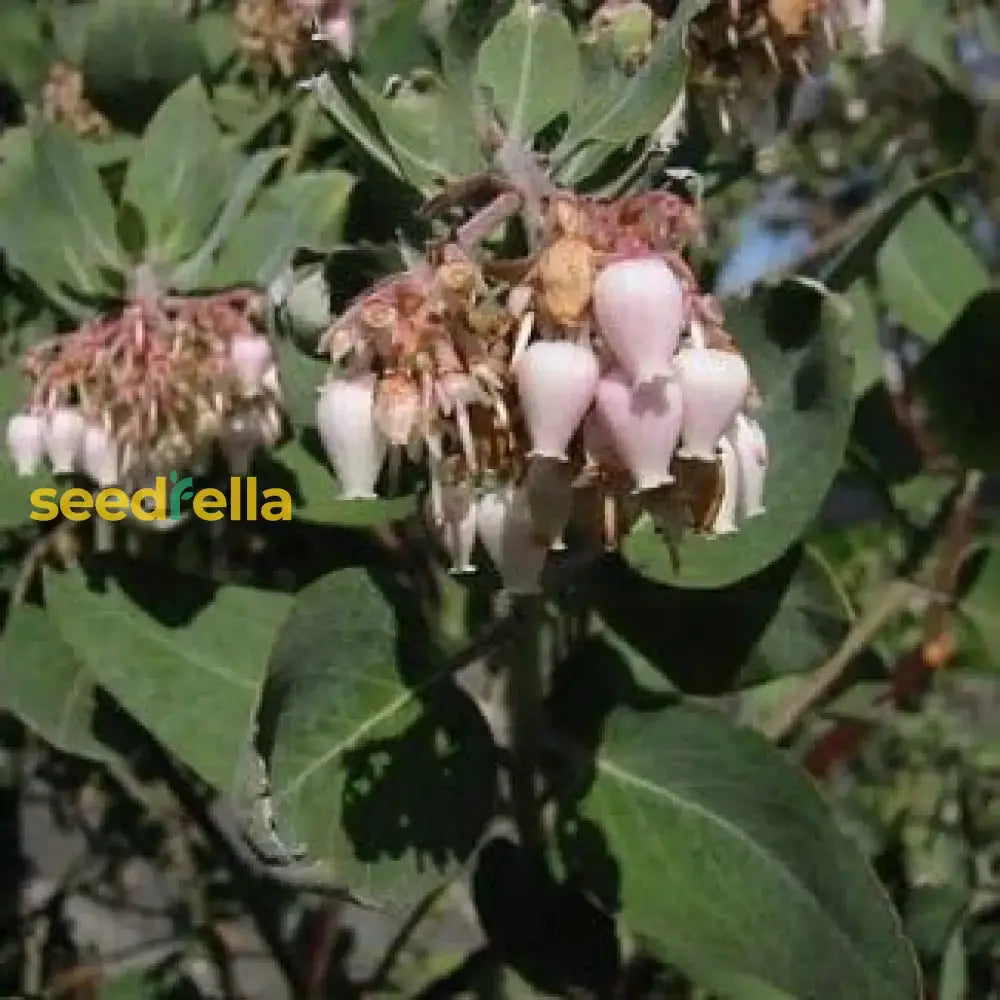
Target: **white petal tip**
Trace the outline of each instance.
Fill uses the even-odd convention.
[[[682,447],[677,452],[678,457],[687,460],[695,460],[703,462],[715,464],[717,460],[717,455],[713,452],[687,449]]]
[[[567,551],[568,547],[564,541],[560,540],[556,540],[550,544],[549,551],[554,552],[563,552]]]
[[[655,491],[675,484],[677,479],[672,475],[668,474],[664,476],[656,479],[646,480],[636,485],[632,491],[632,495],[636,496]]]
[[[378,499],[378,495],[374,492],[370,491],[344,491],[337,499],[344,500],[374,500]]]
[[[478,568],[474,565],[469,564],[462,566],[454,566],[449,568],[448,575],[457,577],[474,575],[478,573]]]
[[[763,506],[758,506],[747,509],[744,513],[743,516],[747,519],[761,516],[766,514],[766,508]]]
[[[566,463],[570,460],[568,456],[565,452],[559,452],[544,450],[532,450],[527,453],[528,459],[548,459]]]

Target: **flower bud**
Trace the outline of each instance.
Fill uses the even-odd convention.
[[[273,362],[273,356],[267,339],[261,336],[241,334],[232,339],[230,347],[230,356],[242,393],[247,396],[253,396],[259,393],[262,387],[264,378]]]
[[[599,364],[591,348],[564,341],[540,341],[528,346],[521,358],[516,371],[520,399],[532,444],[531,456],[567,460],[566,448],[592,403],[599,376]]]
[[[358,376],[335,378],[327,382],[320,391],[317,409],[317,424],[322,444],[341,485],[343,499],[375,498],[374,490],[387,452],[387,441],[377,428],[374,417],[374,397],[376,376],[370,373]]]
[[[45,441],[46,451],[54,474],[68,474],[73,472],[81,455],[86,425],[84,418],[75,407],[57,406],[50,414],[45,433]]]
[[[763,502],[763,498],[768,460],[766,440],[763,430],[757,422],[742,414],[738,414],[728,436],[733,445],[738,462],[740,489],[740,507],[742,515],[747,518],[759,516],[766,512]]]
[[[7,446],[18,476],[32,476],[37,472],[45,451],[45,422],[41,417],[30,413],[18,413],[11,417],[7,426]]]
[[[119,476],[119,448],[114,438],[101,423],[92,423],[87,426],[84,433],[82,447],[82,471],[99,486],[105,488],[113,486],[117,483]]]
[[[477,504],[477,527],[479,536],[501,576],[505,589],[511,594],[520,595],[541,593],[540,581],[547,554],[547,546],[540,541],[532,523],[530,511],[524,497],[512,485],[486,491]]]
[[[637,383],[669,377],[673,371],[672,360],[680,338],[683,322],[683,292],[680,282],[666,263],[654,256],[614,262],[602,271],[595,282],[593,296],[595,314],[605,342],[627,374]]]
[[[740,484],[740,471],[736,451],[726,436],[719,440],[718,446],[721,456],[723,487],[722,498],[711,529],[714,535],[723,535],[736,533],[738,529],[735,518]]]
[[[677,362],[683,397],[683,415],[680,456],[715,462],[717,442],[743,404],[749,388],[749,371],[743,358],[738,354],[709,348],[689,347],[679,351]]]
[[[597,410],[627,468],[631,473],[637,490],[649,490],[673,483],[675,478],[669,472],[670,461],[680,436],[683,409],[681,388],[675,381],[647,383],[634,388],[627,374],[616,370],[601,378],[597,392]]]

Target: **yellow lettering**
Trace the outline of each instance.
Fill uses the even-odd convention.
[[[151,488],[143,488],[136,491],[131,497],[131,513],[138,521],[149,522],[164,520],[167,516],[167,500],[166,477],[158,476],[155,480],[155,485]],[[154,505],[151,510],[142,505],[147,500],[154,500]]]
[[[130,504],[129,498],[123,489],[116,488],[109,488],[99,492],[96,497],[95,508],[97,515],[100,519],[111,522],[120,521],[124,519]]]
[[[88,519],[93,506],[93,497],[89,491],[81,488],[72,488],[65,491],[60,500],[60,508],[63,515],[68,521],[81,522]]]
[[[203,489],[196,494],[193,501],[193,512],[197,519],[211,522],[220,520],[226,507],[226,499],[223,493],[217,489]]]
[[[57,493],[56,488],[41,488],[33,491],[30,497],[31,504],[33,508],[29,516],[32,520],[41,521],[53,520],[59,514],[59,508],[55,500]]]
[[[263,499],[271,501],[262,505],[261,512],[263,520],[271,522],[280,521],[290,521],[292,517],[292,499],[290,493],[284,489],[270,488],[263,491]],[[271,508],[277,508],[277,512],[272,512]]]

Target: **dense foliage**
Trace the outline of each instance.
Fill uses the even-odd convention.
[[[0,904],[0,992],[29,996],[211,993],[191,962],[207,955],[224,995],[239,995],[224,921],[249,914],[292,996],[657,996],[743,1000],[988,1000],[1000,998],[1000,568],[993,474],[1000,471],[1000,213],[1000,14],[986,0],[550,0],[5,0],[0,7],[0,412],[8,446],[0,460],[0,750],[14,811],[39,773],[69,800],[98,787],[109,802],[90,850],[157,857],[181,886],[170,952],[128,973],[55,927],[75,889],[69,874],[44,905]],[[363,972],[350,964],[351,933],[363,952],[372,913],[392,928]],[[464,932],[434,944],[435,922],[460,918]]]

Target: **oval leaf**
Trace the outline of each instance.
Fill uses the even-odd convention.
[[[273,806],[296,837],[304,838],[306,849],[360,894],[378,898],[395,908],[406,908],[447,877],[474,849],[493,810],[492,748],[478,713],[456,690],[431,648],[426,629],[403,594],[394,594],[395,608],[364,570],[350,568],[331,573],[302,592],[274,650],[259,723],[270,771]]]
[[[617,871],[619,900],[604,895],[635,931],[653,940],[665,956],[710,990],[739,997],[778,996],[804,1000],[917,1000],[921,995],[916,963],[887,896],[856,847],[840,832],[809,779],[760,737],[732,725],[716,711],[679,705],[654,714],[615,713],[607,728],[592,784],[581,805],[582,818],[567,818],[562,848],[569,859],[601,828],[611,853],[624,862]]]
[[[498,24],[479,50],[477,82],[491,94],[494,105],[501,115],[508,134],[520,142],[530,141],[535,134],[574,103],[579,82],[580,69],[576,43],[570,25],[562,15],[526,0],[522,0]]]
[[[155,737],[214,786],[226,792],[237,787],[270,649],[292,603],[289,596],[234,586],[216,587],[202,580],[159,567],[153,577],[147,564],[121,563],[115,578],[105,578],[99,591],[80,570],[49,574],[45,580],[49,612],[63,637],[94,677]]]

